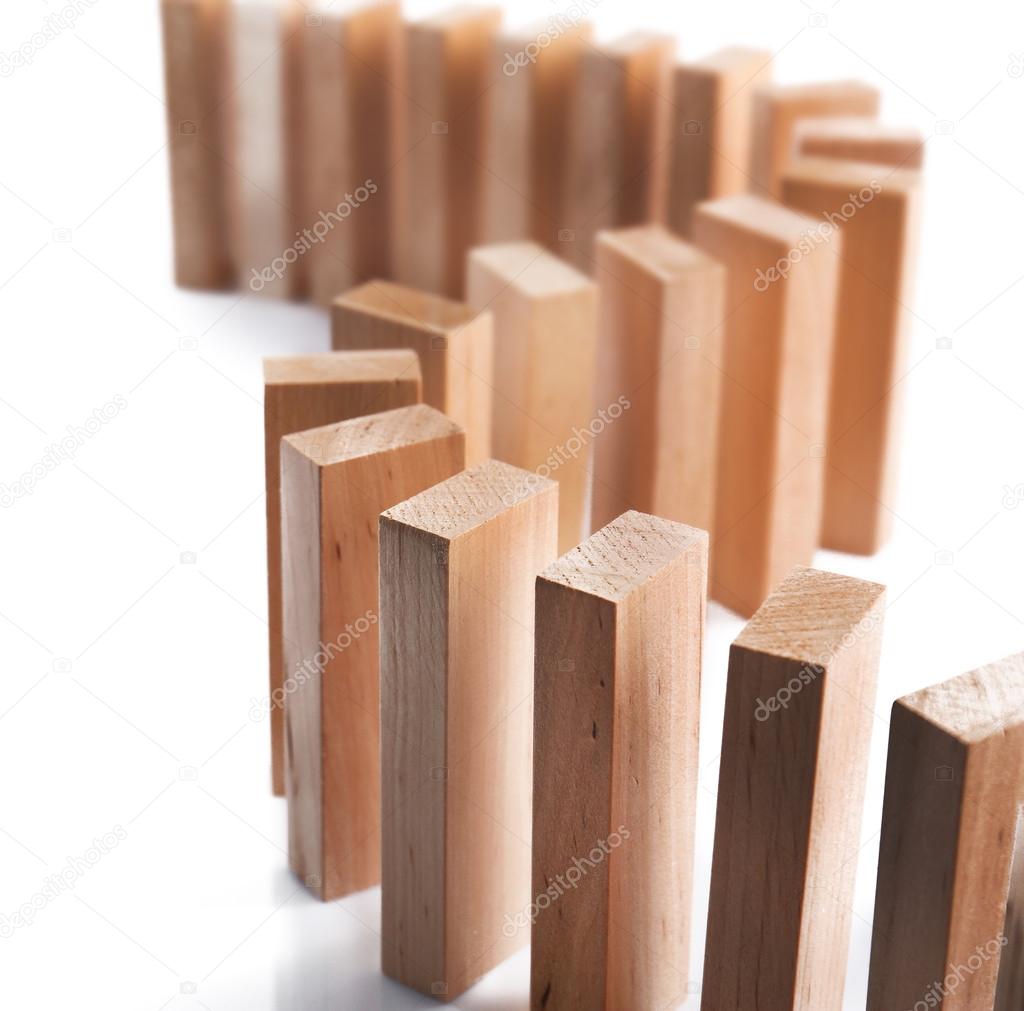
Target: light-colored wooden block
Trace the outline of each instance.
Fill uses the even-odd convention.
[[[1024,802],[1018,808],[1014,848],[1011,860],[1011,868],[1003,933],[1007,940],[1004,950],[1009,952],[1001,962],[997,982],[994,1011],[1015,1011],[1024,1006]]]
[[[464,434],[454,423],[429,406],[419,405],[345,421],[284,437],[281,450],[283,597],[286,710],[286,781],[290,869],[321,899],[331,900],[379,883],[380,877],[380,777],[378,606],[378,520],[381,512],[463,470]]]
[[[530,888],[534,579],[556,557],[557,485],[510,465],[490,460],[382,513],[380,530],[382,802],[382,968],[387,975],[421,992],[453,998],[528,941],[526,931],[510,937],[503,930],[505,913],[527,905]]]
[[[402,103],[399,135],[402,139],[394,170],[395,213],[392,221],[394,250],[393,275],[401,284],[457,299],[462,296],[466,252],[482,240],[482,221],[486,94],[491,81],[494,38],[502,17],[499,8],[458,7],[431,18],[405,25],[402,87],[407,100]]]
[[[884,586],[834,574],[798,567],[763,604],[730,648],[701,1007],[705,1011],[757,1008],[761,1011],[840,1011],[843,999],[856,868],[884,611]]]
[[[594,238],[598,230],[662,220],[665,213],[669,159],[667,151],[671,102],[671,67],[676,43],[670,36],[635,33],[599,47],[587,44],[581,58],[578,85],[575,90],[568,161],[566,208],[568,218],[559,230],[559,252],[583,271],[594,271]]]
[[[637,512],[627,512],[545,570],[537,580],[536,613],[533,893],[531,906],[508,916],[508,931],[527,929],[533,918],[531,1009],[653,1011],[678,1005],[686,997],[696,811],[702,638],[706,605],[707,532]]]
[[[811,563],[818,541],[822,508],[829,385],[839,258],[842,248],[839,235],[821,228],[818,221],[750,194],[700,204],[695,219],[695,243],[727,267],[727,288],[714,533],[711,549],[712,597],[741,614],[750,616],[794,565]]]
[[[677,65],[673,71],[674,90],[671,117],[671,166],[669,175],[667,225],[682,236],[692,235],[692,218],[695,207],[700,202],[744,192],[751,188],[749,175],[753,96],[756,89],[766,83],[771,74],[771,53],[764,51],[734,47],[721,50],[699,61]]]
[[[923,166],[925,139],[915,128],[894,126],[866,117],[836,117],[804,120],[795,125],[793,158],[829,158],[909,169],[919,169]]]
[[[606,423],[593,420],[593,389],[597,341],[597,286],[584,275],[534,243],[520,242],[481,247],[471,252],[468,262],[467,301],[478,310],[489,309],[494,317],[495,338],[492,452],[496,458],[556,480],[559,485],[559,551],[567,551],[584,539],[588,517],[592,447]]]
[[[804,119],[828,117],[877,117],[880,98],[878,90],[857,80],[814,84],[765,86],[756,91],[754,101],[754,125],[751,168],[752,192],[776,199],[781,197],[782,174],[788,166],[794,149],[794,135],[799,122]]]
[[[374,352],[332,353],[264,359],[264,392],[269,646],[273,789],[275,794],[284,795],[284,664],[282,630],[281,556],[280,445],[283,436],[334,422],[419,403],[421,396],[421,380],[418,359],[408,350]]]
[[[226,142],[222,103],[227,95],[228,87],[225,69],[228,5],[226,0],[161,0],[174,243],[175,280],[180,286],[220,289],[232,286],[236,278],[227,235],[227,168],[223,159]]]
[[[878,550],[891,534],[902,408],[901,378],[906,366],[906,347],[911,321],[910,304],[919,227],[919,172],[824,159],[807,159],[793,164],[783,177],[783,200],[792,208],[817,217],[842,232],[838,296],[835,307],[835,344],[832,369],[821,545],[834,550],[870,554]]]
[[[607,410],[622,396],[630,406],[596,439],[592,527],[601,527],[626,509],[636,509],[711,531],[713,526],[726,286],[726,269],[702,251],[670,234],[661,225],[651,225],[598,233],[596,275],[600,288],[598,384],[595,403]]]
[[[306,205],[302,223],[305,237],[312,236],[307,254],[310,298],[323,306],[350,287],[390,272],[390,250],[392,166],[397,156],[396,120],[399,85],[400,6],[397,0],[371,0],[340,8],[328,0],[319,0],[308,11],[301,31],[304,165]]]
[[[1011,940],[1004,921],[1020,808],[1024,795],[1024,656],[1022,652],[897,700],[892,709],[875,908],[867,1011],[887,1011],[891,1008],[940,1007],[945,1011],[977,1011],[994,1006],[997,983],[1006,988],[1024,963],[1024,939],[1016,932]],[[1024,896],[1018,889],[1012,897],[1019,902]],[[1004,1008],[1021,1008],[1020,1000]]]
[[[448,415],[466,431],[467,465],[479,464],[490,455],[491,433],[493,344],[493,317],[489,311],[477,312],[466,305],[378,279],[347,292],[332,303],[332,344],[335,349],[369,349],[406,348],[418,352],[423,379],[423,401]]]

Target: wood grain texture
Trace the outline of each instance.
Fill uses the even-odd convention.
[[[794,158],[828,158],[908,169],[921,169],[924,160],[925,138],[914,128],[895,126],[864,117],[826,117],[798,122],[794,132]]]
[[[504,919],[528,903],[530,884],[533,609],[535,576],[556,557],[557,485],[498,461],[487,461],[387,511],[381,516],[381,699],[383,831],[382,836],[382,965],[384,973],[421,992],[453,998],[526,942],[527,932],[509,938],[503,931]]]
[[[423,401],[448,415],[466,430],[468,465],[475,465],[490,456],[491,448],[492,377],[493,365],[493,317],[489,311],[476,312],[469,306],[378,279],[345,293],[331,304],[332,346],[337,349],[371,349],[404,348],[418,352],[423,379]]]
[[[902,385],[911,319],[910,303],[919,230],[920,180],[918,172],[824,159],[807,159],[793,164],[783,177],[783,198],[788,206],[825,221],[842,232],[838,295],[834,310],[835,342],[832,370],[821,544],[829,549],[866,554],[877,552],[891,534],[902,410]]]
[[[284,768],[284,711],[282,689],[284,670],[282,627],[280,474],[280,441],[285,435],[351,418],[418,403],[421,398],[421,382],[418,358],[408,350],[378,352],[332,353],[264,359],[264,409],[268,587],[269,664],[271,701],[272,779],[274,794],[283,795],[285,791]]]
[[[711,549],[712,597],[740,614],[751,615],[794,565],[810,563],[818,543],[824,482],[824,457],[840,237],[819,228],[815,220],[752,195],[742,195],[701,204],[696,214],[695,243],[727,267],[724,347],[714,532]]]
[[[884,586],[798,566],[763,604],[730,648],[701,1011],[838,1011],[842,1006],[856,863],[865,787],[884,606]]]
[[[281,476],[284,643],[286,707],[286,793],[288,800],[289,863],[294,873],[322,900],[332,900],[380,882],[380,777],[378,597],[378,520],[381,512],[464,469],[464,433],[444,415],[423,404],[353,419],[284,437],[282,444]]]
[[[468,263],[467,300],[477,310],[489,309],[493,315],[495,331],[492,449],[495,458],[555,479],[559,486],[559,551],[568,551],[584,538],[588,520],[592,450],[596,437],[592,431],[593,391],[597,341],[597,286],[584,275],[532,242],[518,242],[481,247],[471,252]]]
[[[531,1008],[535,1011],[652,1011],[677,1005],[687,994],[689,933],[696,810],[701,657],[706,600],[707,532],[637,512],[628,511],[544,571],[537,581],[536,613],[533,892],[536,914],[532,935]]]
[[[892,710],[882,823],[868,999],[868,1011],[887,1011],[891,1008],[940,1007],[945,1011],[973,1011],[993,1007],[1001,964],[1005,966],[1004,1001],[1019,983],[1024,950],[1019,932],[1013,931],[1013,947],[1004,921],[1020,806],[1024,798],[1024,652],[896,700]],[[1020,1001],[1002,1006],[1020,1008]],[[1024,897],[1015,889],[1015,902]]]
[[[626,509],[636,509],[711,531],[713,525],[726,287],[725,267],[700,250],[676,238],[658,224],[598,233],[596,277],[600,288],[599,359],[596,404],[606,409],[624,395],[630,406],[595,441],[593,527],[603,526]]]

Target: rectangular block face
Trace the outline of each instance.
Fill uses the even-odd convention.
[[[387,511],[381,518],[381,694],[383,835],[382,862],[382,965],[386,974],[424,993],[455,996],[529,940],[525,932],[508,937],[503,924],[529,902],[531,797],[533,592],[535,576],[556,557],[557,486],[520,469],[491,460]]]
[[[286,435],[329,423],[419,403],[421,391],[419,364],[415,354],[405,349],[380,352],[335,353],[264,359],[264,391],[270,689],[272,702],[281,695],[284,667],[282,634],[280,473],[280,441]],[[271,721],[274,794],[284,794],[284,705],[271,704]]]
[[[884,606],[883,586],[811,569],[798,568],[771,594],[732,646],[728,676],[702,1000],[703,1011],[755,1007],[771,1011],[839,1011],[842,1003],[855,870],[854,856],[858,846]]]
[[[492,312],[495,324],[495,356],[493,374],[492,450],[495,457],[528,470],[538,470],[559,484],[559,550],[566,551],[584,539],[589,503],[593,442],[601,437],[593,435],[593,399],[597,333],[597,287],[584,275],[530,241],[481,247],[471,252],[468,262],[467,299],[472,306]]]
[[[818,543],[824,480],[824,454],[840,236],[826,231],[813,219],[761,199],[744,195],[706,203],[697,208],[694,242],[727,268],[725,323],[711,596],[741,614],[750,615],[794,565],[810,563]]]
[[[798,160],[804,158],[827,158],[907,169],[921,169],[923,162],[925,141],[919,131],[906,127],[897,127],[864,117],[828,117],[801,121],[797,124],[794,137],[794,157]]]

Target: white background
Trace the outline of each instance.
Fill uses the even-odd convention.
[[[0,511],[0,656],[0,914],[9,916],[95,839],[121,825],[126,838],[23,928],[0,940],[0,1002],[11,1008],[399,1009],[431,1004],[378,975],[378,891],[322,906],[311,899],[286,871],[284,802],[269,795],[269,725],[249,719],[251,701],[266,694],[266,650],[261,355],[327,349],[327,317],[313,309],[175,290],[171,278],[162,70],[155,0],[99,0],[0,85],[4,133],[0,146],[0,328],[0,483],[13,484],[64,434],[118,394],[127,406],[26,498]],[[883,117],[929,134],[926,214],[905,391],[907,415],[894,540],[874,559],[819,554],[818,565],[884,582],[890,589],[867,805],[861,837],[847,841],[859,868],[846,1008],[863,1008],[888,715],[893,698],[1024,647],[1024,499],[1006,490],[1024,486],[1023,311],[1024,130],[1024,8],[1011,3],[764,2],[685,5],[603,0],[594,16],[601,38],[638,26],[673,32],[686,58],[735,42],[776,50],[776,79],[790,81],[858,76],[883,89]],[[700,978],[727,647],[742,623],[712,605],[706,650],[699,839],[691,977]],[[527,1007],[528,953],[524,951],[456,1002],[467,1011],[516,1011]],[[0,7],[0,50],[9,53],[31,37],[62,4],[20,0]],[[517,5],[508,20],[522,24],[557,8],[542,1]]]

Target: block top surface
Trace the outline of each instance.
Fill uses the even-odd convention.
[[[877,89],[867,83],[857,80],[843,80],[798,84],[786,84],[772,83],[763,85],[757,89],[758,98],[774,103],[816,104],[821,101],[826,104],[845,99],[878,101],[879,93]]]
[[[474,249],[470,254],[471,263],[479,265],[527,297],[538,298],[578,292],[582,290],[595,290],[595,286],[589,277],[534,242],[520,241],[485,246]]]
[[[501,8],[493,7],[478,7],[467,4],[459,4],[445,9],[432,15],[419,19],[410,23],[410,27],[422,29],[442,31],[478,22],[500,22],[501,16]]]
[[[802,120],[798,126],[798,133],[801,139],[853,140],[866,142],[887,141],[914,143],[924,143],[924,138],[918,129],[881,122],[868,116],[826,116]]]
[[[880,186],[878,193],[905,194],[919,190],[921,177],[918,170],[894,168],[890,165],[874,164],[858,161],[808,156],[792,161],[782,174],[783,182],[806,183],[835,187],[855,194],[863,187],[876,183]]]
[[[720,49],[693,62],[680,64],[679,70],[685,72],[693,71],[715,73],[729,73],[748,68],[756,64],[759,68],[771,63],[771,53],[767,51],[734,46]]]
[[[314,354],[264,358],[263,363],[265,385],[303,385],[399,381],[420,382],[420,369],[418,356],[415,351],[404,349],[375,351],[343,351]]]
[[[703,202],[697,206],[697,219],[704,218],[731,227],[737,231],[755,235],[790,246],[796,246],[806,231],[820,224],[818,219],[783,206],[774,201],[751,194],[736,195]]]
[[[675,40],[672,36],[662,33],[637,30],[624,34],[598,46],[594,47],[610,57],[623,59],[630,58],[662,50],[675,51]]]
[[[597,237],[598,246],[614,251],[640,269],[655,276],[663,282],[670,282],[693,272],[724,271],[724,267],[698,247],[677,237],[660,225],[653,224],[620,229],[599,231]]]
[[[333,306],[366,313],[401,324],[444,334],[463,328],[482,315],[463,303],[413,289],[388,281],[374,280],[349,291],[334,300]]]

